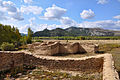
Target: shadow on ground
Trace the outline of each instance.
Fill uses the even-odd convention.
[[[66,56],[73,55],[84,54],[88,54],[85,52],[78,52],[76,53],[60,53],[52,55],[53,56]]]

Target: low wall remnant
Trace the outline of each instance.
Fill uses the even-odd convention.
[[[93,44],[81,44],[77,42],[73,43],[72,41],[72,43],[68,43],[54,42],[46,42],[42,43],[38,45],[39,44],[35,45],[35,43],[32,45],[33,44],[29,45],[29,50],[31,50],[35,53],[33,54],[44,55],[50,55],[63,54],[67,53],[67,54],[82,53],[92,53],[97,52],[99,47]]]
[[[72,71],[83,72],[81,73],[87,72],[94,73],[98,72],[98,73],[102,72],[103,74],[103,80],[119,80],[118,74],[115,69],[114,66],[114,62],[112,58],[112,55],[110,54],[103,54],[95,56],[84,57],[80,58],[64,58],[58,57],[46,56],[42,56],[34,55],[33,53],[23,52],[14,52],[0,51],[0,71],[2,71],[6,70],[20,66],[26,65],[41,66],[45,67],[51,70],[57,69],[59,70]]]

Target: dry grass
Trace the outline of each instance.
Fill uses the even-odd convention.
[[[97,74],[99,75],[84,75],[84,74],[80,76],[79,75],[73,76],[71,74],[59,72],[57,71],[52,72],[48,71],[50,72],[46,71],[45,71],[40,68],[33,70],[30,74],[24,75],[18,78],[18,80],[102,80],[102,75]]]
[[[68,40],[68,42],[77,42],[84,43],[88,43],[101,44],[120,44],[120,40]],[[45,41],[54,41],[67,42],[67,40],[42,40]]]

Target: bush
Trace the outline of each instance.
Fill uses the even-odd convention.
[[[1,46],[1,50],[4,51],[10,51],[15,50],[15,46],[11,43],[5,42],[3,42]]]

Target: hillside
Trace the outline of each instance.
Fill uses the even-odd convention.
[[[65,29],[58,28],[51,30],[46,29],[42,31],[35,32],[33,36],[36,37],[44,37],[59,36],[119,36],[120,32],[120,31],[104,30],[106,29],[96,28],[86,28],[74,27],[70,27]]]

